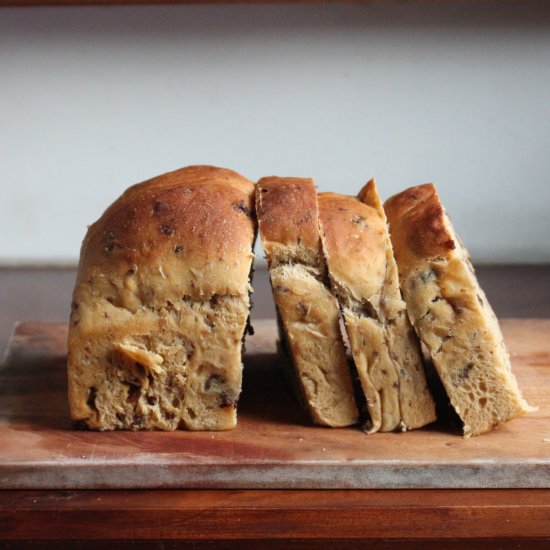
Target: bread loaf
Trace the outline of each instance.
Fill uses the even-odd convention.
[[[533,410],[522,397],[515,378],[512,372],[509,358],[496,317],[476,279],[468,254],[454,231],[433,184],[427,184],[408,189],[388,199],[384,206],[389,221],[391,236],[399,272],[401,286],[410,317],[421,340],[427,348],[451,402],[464,424],[464,433],[466,437],[486,432],[502,422]]]
[[[224,430],[236,425],[236,408],[241,388],[242,366],[241,359],[242,343],[249,312],[249,274],[252,266],[255,232],[254,209],[254,184],[233,171],[207,166],[194,166],[172,172],[131,187],[89,229],[82,246],[76,286],[74,290],[68,340],[68,381],[71,418],[81,426],[99,430],[124,429],[155,429]]]
[[[318,225],[318,211],[316,190],[313,181],[308,179],[270,177],[259,180],[257,188],[256,203],[259,231],[268,262],[270,277],[279,321],[281,342],[295,369],[298,387],[310,416],[315,423],[335,427],[347,426],[357,422],[358,416],[346,353],[339,326],[339,306],[326,284],[326,268],[323,260]]]
[[[352,354],[367,402],[370,421],[366,427],[368,432],[402,430],[420,427],[435,420],[435,407],[426,383],[417,340],[407,319],[405,305],[401,298],[393,255],[385,220],[376,208],[378,199],[373,182],[364,192],[364,197],[372,206],[365,204],[356,198],[332,193],[320,193],[319,203],[322,241],[332,287],[341,305]]]

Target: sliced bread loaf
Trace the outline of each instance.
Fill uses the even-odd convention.
[[[418,344],[407,321],[405,307],[400,296],[396,272],[393,266],[392,250],[385,221],[376,209],[363,203],[356,198],[332,193],[320,193],[319,205],[322,241],[332,287],[342,309],[352,354],[366,399],[370,420],[366,427],[368,433],[420,427],[435,419],[435,407],[427,386],[420,357]],[[371,186],[368,196],[372,201],[376,190]]]
[[[451,402],[464,424],[464,435],[468,437],[486,432],[502,422],[533,410],[522,397],[511,368],[510,361],[497,320],[476,278],[468,254],[454,231],[433,184],[426,184],[408,189],[388,199],[384,205],[390,228],[391,236],[398,267],[401,287],[410,317],[418,335],[427,348]]]
[[[267,177],[260,180],[257,185],[256,204],[260,237],[266,254],[279,323],[282,346],[287,352],[295,370],[298,388],[312,420],[317,424],[334,427],[349,426],[359,421],[345,348],[339,326],[339,308],[326,283],[326,269],[322,254],[318,225],[318,210],[316,189],[312,179]]]
[[[241,359],[242,343],[249,312],[249,274],[252,266],[255,232],[253,183],[233,171],[207,166],[194,166],[172,172],[131,187],[89,229],[82,246],[76,286],[74,290],[68,340],[68,374],[70,413],[79,426],[94,429],[226,430],[235,427],[237,402],[241,389],[242,366]]]

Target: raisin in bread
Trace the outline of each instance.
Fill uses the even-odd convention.
[[[322,242],[333,291],[340,302],[353,358],[366,399],[370,420],[366,426],[368,433],[418,427],[435,420],[434,404],[427,388],[418,346],[406,322],[405,307],[400,297],[397,277],[388,260],[392,254],[385,221],[376,210],[356,198],[332,193],[320,193],[319,206]],[[414,414],[416,400],[421,410]]]
[[[318,225],[318,212],[316,188],[312,180],[308,179],[270,177],[261,179],[257,185],[256,208],[260,236],[268,262],[270,276],[279,322],[282,347],[287,352],[295,370],[298,387],[310,416],[315,423],[333,427],[349,426],[357,422],[358,416],[346,352],[339,326],[339,308],[325,281],[326,269],[322,254]]]
[[[433,184],[426,184],[408,189],[388,199],[384,206],[388,220],[403,293],[411,319],[418,335],[426,347],[453,406],[463,422],[465,437],[487,432],[500,423],[533,410],[523,399],[512,371],[510,361],[497,320],[476,278],[468,254],[454,231]]]
[[[90,226],[82,246],[76,286],[74,290],[68,340],[68,374],[70,413],[73,420],[90,429],[226,430],[235,427],[237,401],[241,390],[243,337],[249,314],[250,274],[255,236],[254,203],[254,184],[233,171],[207,166],[194,166],[172,172],[131,187],[109,207],[97,222]]]

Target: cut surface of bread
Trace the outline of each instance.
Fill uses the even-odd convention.
[[[465,437],[487,432],[500,423],[533,410],[523,398],[511,369],[510,361],[496,317],[477,281],[467,252],[454,230],[432,183],[410,188],[388,199],[384,204],[399,272],[401,287],[410,316],[417,333],[429,352],[439,376],[454,408],[463,422]]]
[[[320,193],[319,198],[320,223],[323,247],[333,291],[339,300],[353,357],[366,399],[370,420],[366,427],[368,433],[420,427],[435,420],[435,407],[427,386],[419,351],[419,346],[407,319],[405,306],[400,295],[396,271],[392,263],[392,252],[385,220],[379,214],[376,208],[367,205],[356,198],[332,193]]]
[[[346,352],[339,326],[339,305],[325,282],[326,270],[322,254],[318,225],[318,212],[316,188],[311,179],[268,177],[258,181],[256,196],[256,208],[260,236],[266,254],[279,323],[282,346],[289,356],[295,371],[297,384],[301,397],[313,422],[324,426],[339,427],[353,425],[359,420]]]
[[[436,420],[435,404],[427,384],[418,340],[407,314],[406,305],[400,292],[398,272],[383,206],[374,180],[370,180],[359,193],[358,197],[362,202],[375,210],[384,223],[382,237],[384,242],[386,265],[386,271],[378,311],[384,326],[387,344],[390,356],[396,365],[399,381],[399,399],[402,429],[412,429],[424,426]]]
[[[166,174],[131,187],[109,207],[97,222],[90,226],[82,246],[76,285],[74,289],[68,339],[68,378],[70,415],[80,427],[99,430],[126,429],[156,429],[223,430],[235,427],[237,402],[241,389],[242,367],[242,344],[249,313],[250,274],[253,257],[252,249],[255,236],[254,201],[255,184],[233,171],[209,166],[193,166]]]

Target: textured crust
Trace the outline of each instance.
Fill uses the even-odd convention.
[[[433,185],[425,184],[405,191],[387,200],[384,206],[390,225],[391,237],[398,266],[401,286],[409,314],[417,333],[428,350],[453,406],[463,421],[465,436],[477,435],[488,431],[500,423],[533,410],[522,397],[512,372],[509,358],[496,317],[477,281],[467,253],[454,231]]]
[[[323,246],[333,289],[339,300],[343,313],[352,353],[365,395],[370,416],[369,432],[414,428],[427,424],[435,419],[433,402],[428,391],[420,359],[418,346],[407,327],[405,307],[400,298],[396,272],[390,268],[391,250],[385,222],[375,209],[352,197],[323,192],[319,197],[319,204]],[[413,399],[419,403],[421,409],[416,413]]]
[[[249,274],[253,258],[252,247],[255,235],[254,208],[254,184],[232,171],[208,166],[195,166],[175,171],[131,187],[90,227],[82,246],[80,264],[73,298],[69,336],[68,378],[71,418],[92,429],[230,429],[236,424],[236,405],[241,385],[241,347],[249,309]]]
[[[316,190],[312,180],[308,179],[270,177],[259,180],[256,195],[259,230],[270,268],[270,276],[281,329],[280,334],[284,349],[288,351],[295,369],[298,386],[311,418],[315,423],[335,427],[351,425],[358,421],[358,413],[355,403],[351,378],[344,345],[339,327],[339,312],[338,303],[324,283],[325,271],[318,227],[318,214]]]
[[[249,244],[254,237],[253,208],[254,183],[230,170],[207,166],[193,166],[166,174],[131,187],[107,209],[98,221],[90,226],[82,246],[77,284],[86,280],[95,273],[108,272],[122,277],[139,262],[141,268],[133,275],[142,293],[165,293],[165,299],[186,295],[198,300],[214,295],[240,295],[249,291],[248,275],[253,255]],[[196,285],[198,274],[202,284]]]
[[[263,206],[260,224],[263,246],[273,268],[280,263],[300,261],[304,265],[320,268],[322,264],[319,233],[317,224],[318,212],[316,191],[313,180],[304,178],[292,178],[264,177],[258,183],[258,195],[257,200],[258,212]]]
[[[406,312],[406,305],[401,295],[399,284],[398,272],[387,224],[387,219],[373,178],[359,192],[358,197],[361,201],[375,210],[384,223],[383,237],[385,246],[386,271],[383,294],[385,297],[380,311],[385,325],[386,337],[390,354],[396,365],[399,379],[399,397],[402,428],[407,429],[419,428],[436,420],[435,404],[428,387],[421,357],[418,340]]]

